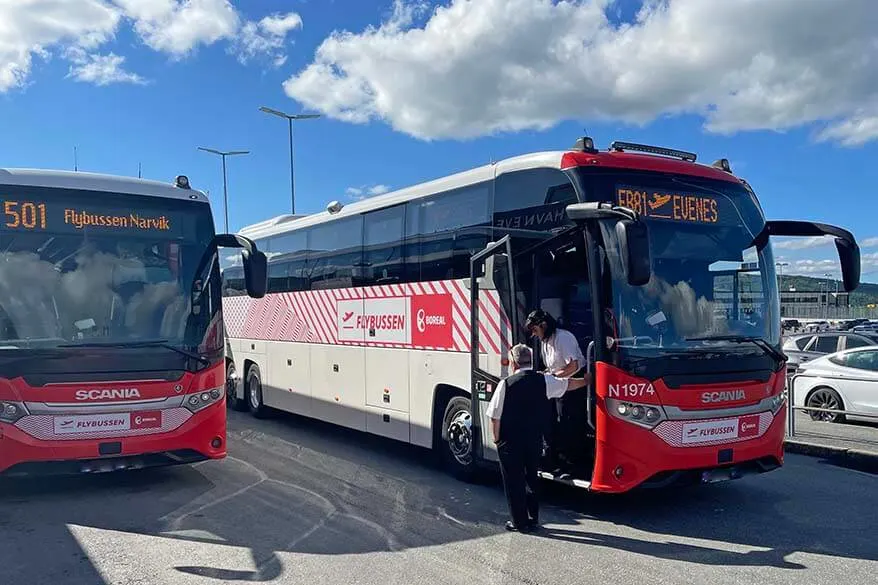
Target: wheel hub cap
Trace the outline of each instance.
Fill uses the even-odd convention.
[[[472,445],[472,423],[470,414],[465,411],[460,411],[453,416],[449,424],[447,431],[449,448],[452,454],[458,462],[465,464],[469,464]]]

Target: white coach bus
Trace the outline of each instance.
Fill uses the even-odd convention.
[[[665,485],[677,476],[730,477],[777,468],[783,459],[783,357],[779,350],[778,296],[769,236],[830,233],[841,239],[847,286],[856,286],[859,251],[848,231],[804,222],[767,222],[749,184],[732,174],[725,158],[711,165],[695,164],[695,154],[658,147],[616,142],[608,151],[598,151],[586,136],[572,150],[524,155],[343,206],[336,201],[314,216],[279,216],[239,231],[269,256],[268,294],[259,300],[246,297],[242,267],[224,265],[223,308],[229,343],[228,404],[261,417],[270,407],[441,451],[455,474],[468,478],[481,462],[497,460],[484,411],[498,380],[507,373],[507,347],[530,337],[521,325],[529,309],[544,308],[577,337],[586,357],[590,383],[581,434],[591,459],[584,473],[564,481],[599,491],[619,492],[650,483]],[[734,392],[715,393],[722,405],[698,398],[718,385],[734,384]],[[723,420],[721,446],[707,427]]]
[[[473,467],[469,389],[472,383],[471,257],[503,234],[514,234],[516,246],[544,240],[568,224],[564,207],[577,200],[572,182],[560,169],[562,153],[556,151],[515,158],[343,206],[334,201],[324,212],[308,216],[285,215],[243,228],[238,234],[252,239],[269,257],[268,295],[255,304],[243,294],[243,270],[237,266],[224,266],[224,314],[229,342],[229,405],[262,417],[268,406],[429,448],[445,445],[449,463],[459,475],[469,475]],[[482,281],[476,335],[481,367],[495,377],[507,374],[505,356],[513,336],[498,292]]]

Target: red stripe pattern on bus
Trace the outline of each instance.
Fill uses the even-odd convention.
[[[223,298],[224,321],[228,335],[233,338],[272,341],[302,342],[335,345],[362,346],[466,352],[470,352],[470,291],[461,280],[438,281],[269,294],[259,300],[243,296],[232,296]],[[481,290],[478,322],[481,353],[504,354],[508,349],[512,335],[510,323],[496,290]]]

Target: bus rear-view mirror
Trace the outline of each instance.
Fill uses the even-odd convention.
[[[246,249],[242,251],[245,284],[248,296],[255,298],[261,298],[265,296],[267,289],[267,258],[265,254],[258,250],[252,253]]]
[[[856,289],[859,285],[861,273],[861,260],[859,247],[856,244],[841,238],[836,238],[835,243],[839,255],[843,284],[845,291],[850,292]]]
[[[766,221],[765,231],[760,236],[806,237],[823,236],[833,236],[839,256],[842,275],[842,280],[845,291],[850,292],[856,289],[859,285],[861,273],[861,260],[859,247],[852,233],[847,230],[828,224],[805,221],[781,220]]]
[[[619,221],[615,226],[620,248],[620,256],[624,266],[625,274],[628,284],[632,286],[642,286],[648,283],[651,277],[651,256],[650,252],[648,228],[644,221],[624,219]]]

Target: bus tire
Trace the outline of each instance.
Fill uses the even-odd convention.
[[[247,405],[251,414],[257,418],[266,418],[268,415],[268,410],[263,401],[262,387],[260,370],[256,364],[250,366],[247,374],[246,391]]]
[[[473,441],[470,408],[470,398],[462,396],[454,396],[447,403],[442,420],[440,448],[445,465],[453,476],[463,481],[471,482],[477,478],[477,467],[472,453]]]
[[[228,408],[237,411],[243,411],[247,409],[245,400],[238,398],[237,393],[237,387],[236,370],[234,362],[228,360],[226,372],[226,401]]]

